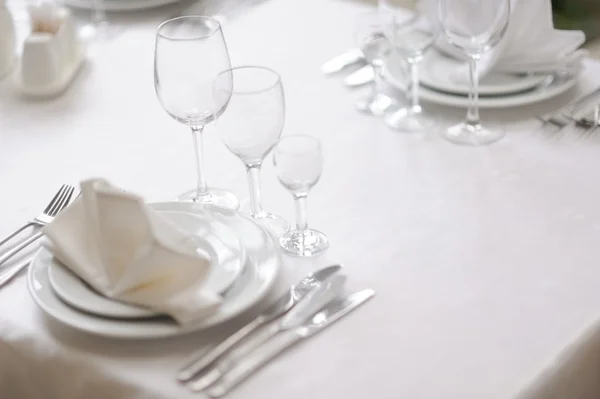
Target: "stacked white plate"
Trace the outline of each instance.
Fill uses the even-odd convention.
[[[126,11],[146,9],[157,7],[177,2],[182,0],[99,0],[102,1],[104,10],[109,11]],[[64,4],[72,7],[86,9],[93,9],[98,0],[63,0]]]
[[[32,262],[28,274],[28,286],[33,299],[49,316],[76,329],[107,337],[135,339],[169,337],[200,330],[222,323],[246,311],[265,297],[276,279],[280,263],[275,244],[267,231],[252,219],[238,212],[191,203],[175,202],[163,202],[150,205],[182,228],[203,238],[205,243],[203,250],[210,254],[212,265],[211,273],[206,282],[206,289],[218,293],[223,297],[223,303],[215,314],[199,322],[184,326],[179,325],[171,318],[156,313],[151,310],[113,300],[101,295],[56,260],[48,250],[42,248]]]
[[[479,108],[502,108],[520,106],[539,102],[560,95],[576,85],[578,78],[578,74],[555,73],[539,74],[513,74],[498,72],[490,72],[479,83]],[[457,70],[461,65],[460,61],[448,57],[433,49],[426,54],[424,59],[419,65],[419,74],[421,82],[419,93],[421,99],[428,102],[457,107],[469,107],[469,84],[465,82],[453,81],[451,71]],[[392,85],[403,90],[406,86],[408,77],[403,62],[397,54],[389,58],[384,73],[387,81]]]

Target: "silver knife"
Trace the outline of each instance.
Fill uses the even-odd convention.
[[[252,356],[245,359],[239,363],[218,382],[212,386],[207,391],[208,396],[212,398],[221,397],[262,367],[270,360],[274,358],[286,349],[299,341],[312,336],[346,315],[361,305],[374,296],[375,292],[369,288],[352,294],[345,298],[330,303],[325,309],[314,316],[311,320],[287,334],[283,335],[282,339],[265,346],[254,352]]]
[[[32,260],[32,257],[15,266],[5,273],[0,275],[0,288],[1,288],[9,283],[17,276],[28,267]]]
[[[373,81],[375,76],[373,68],[369,65],[366,65],[349,75],[344,79],[344,84],[348,86],[353,87],[364,85],[369,83]]]
[[[182,382],[188,381],[201,372],[260,327],[272,321],[286,313],[314,288],[322,284],[339,271],[343,267],[340,265],[332,265],[319,270],[309,275],[292,287],[273,304],[262,313],[249,323],[223,341],[207,353],[204,349],[193,354],[187,363],[180,370],[176,378]]]
[[[277,322],[269,326],[265,331],[242,347],[235,353],[234,357],[225,358],[221,360],[212,367],[205,373],[188,385],[194,391],[201,391],[207,388],[235,366],[236,362],[241,358],[244,357],[269,340],[281,332],[291,330],[301,325],[312,318],[315,314],[341,294],[346,278],[344,275],[336,275],[326,283],[316,288],[303,298],[298,303],[290,312]]]
[[[364,60],[364,56],[361,50],[356,48],[357,49],[352,49],[344,53],[333,58],[322,65],[321,70],[324,74],[329,74],[338,72],[349,66],[354,64],[360,61]]]

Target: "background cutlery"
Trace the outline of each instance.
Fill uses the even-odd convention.
[[[338,72],[351,65],[355,64],[364,60],[364,55],[360,49],[355,48],[333,58],[322,65],[321,70],[324,74],[329,74]]]
[[[57,194],[43,213],[37,217],[30,223],[40,225],[44,225],[51,222],[56,215],[66,207],[69,203],[75,188],[69,185],[63,185]],[[0,256],[0,265],[2,264],[17,253],[41,237],[43,233],[39,231],[15,247],[7,251]],[[13,236],[13,233],[9,238]]]
[[[560,128],[565,127],[573,121],[572,116],[575,111],[581,106],[600,94],[600,88],[596,88],[595,90],[571,102],[562,108],[551,114],[538,116],[535,118],[542,122],[544,126],[550,124]]]
[[[368,289],[354,293],[343,299],[332,302],[325,309],[314,316],[311,320],[287,334],[283,335],[281,340],[278,340],[260,348],[252,354],[252,356],[245,359],[229,372],[218,382],[207,391],[208,396],[213,398],[222,396],[262,367],[268,362],[286,349],[299,341],[312,336],[346,315],[361,305],[374,296],[375,291]]]
[[[303,298],[299,302],[296,306],[279,321],[269,326],[264,334],[247,343],[241,350],[235,354],[235,358],[226,358],[218,362],[215,366],[211,368],[199,378],[195,380],[190,384],[190,388],[194,391],[201,391],[207,388],[234,366],[238,359],[245,356],[281,332],[290,330],[298,327],[313,317],[316,313],[340,295],[347,277],[342,275],[338,275],[333,277],[330,281],[316,288]]]
[[[344,80],[344,84],[348,86],[353,87],[364,85],[372,82],[375,76],[373,68],[369,65],[365,65],[356,71],[347,76]]]
[[[319,270],[309,275],[292,287],[285,293],[272,305],[248,324],[233,334],[207,353],[203,350],[192,355],[189,362],[178,372],[177,379],[182,382],[188,381],[226,353],[263,325],[272,321],[286,313],[301,299],[311,291],[315,287],[319,286],[339,271],[343,267],[340,265],[332,265]]]

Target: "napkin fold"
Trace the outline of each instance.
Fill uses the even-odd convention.
[[[146,205],[141,197],[121,190],[102,179],[92,179],[81,182],[81,196],[43,229],[48,241],[47,247],[59,261],[103,295],[121,301],[145,307],[170,315],[181,325],[207,317],[216,311],[221,302],[220,295],[205,291],[202,286],[211,268],[209,256],[198,250],[198,240],[202,239],[183,230]]]
[[[582,31],[554,29],[551,0],[511,0],[511,14],[509,24],[505,35],[493,49],[483,54],[478,65],[480,79],[493,70],[510,73],[548,73],[559,72],[576,73],[580,70],[583,58],[587,55],[587,51],[578,48],[585,42],[585,35]],[[467,61],[467,56],[459,49],[450,44],[442,34],[435,45],[438,50],[454,58]],[[424,0],[424,11],[433,22],[438,20],[438,0]],[[467,64],[460,66],[457,70],[449,72],[453,81],[468,82],[469,78]]]

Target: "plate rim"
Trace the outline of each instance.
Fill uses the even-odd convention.
[[[435,62],[436,58],[443,58],[452,61],[453,59],[433,48],[423,61],[424,65],[419,69],[420,82],[422,86],[438,92],[445,92],[451,95],[469,95],[469,89],[468,85],[463,87],[449,80],[447,85],[444,84],[440,85],[427,78],[432,74],[427,75],[425,63],[427,62],[427,57],[433,58],[433,61],[429,60],[429,64]],[[547,73],[542,74],[534,74],[529,84],[519,86],[515,83],[511,86],[506,87],[497,85],[486,85],[479,81],[479,95],[503,95],[507,96],[512,94],[516,94],[531,90],[544,82],[544,80],[553,74]],[[502,74],[508,76],[516,76],[517,74],[499,71]]]
[[[560,83],[551,83],[542,91],[534,89],[528,91],[495,97],[480,97],[478,103],[480,109],[498,109],[522,106],[534,104],[556,97],[566,92],[576,86],[579,82],[583,69]],[[450,94],[436,91],[427,87],[420,85],[419,90],[420,99],[429,103],[463,109],[469,107],[469,102],[468,97],[455,94]],[[387,82],[397,89],[404,90],[405,85],[401,82],[397,76],[384,66],[384,75]]]

